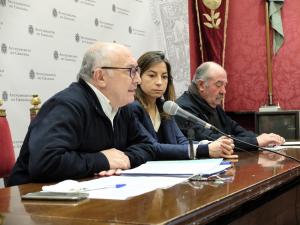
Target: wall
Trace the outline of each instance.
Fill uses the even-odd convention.
[[[267,85],[266,56],[265,25],[265,0],[249,0],[245,1],[230,1],[227,36],[227,44],[225,66],[227,70],[229,83],[227,89],[225,108],[228,111],[258,111],[259,107],[267,103],[268,92]],[[280,104],[281,108],[286,109],[300,109],[300,61],[298,57],[300,50],[300,27],[298,24],[300,20],[300,1],[293,1],[286,0],[282,9],[283,27],[285,36],[284,45],[273,59],[273,88],[274,102]]]

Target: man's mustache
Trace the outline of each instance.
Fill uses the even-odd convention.
[[[218,94],[216,99],[220,99],[220,100],[224,99],[224,95],[223,94],[219,94],[219,96]]]

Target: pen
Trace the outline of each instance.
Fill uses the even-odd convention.
[[[82,188],[83,191],[89,191],[101,189],[116,188],[121,188],[127,185],[125,184],[116,184],[114,185],[110,185],[98,187],[92,188]]]
[[[220,165],[230,165],[231,163],[231,161],[222,161]]]

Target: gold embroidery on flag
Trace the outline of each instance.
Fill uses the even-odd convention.
[[[208,28],[215,29],[219,29],[219,26],[221,22],[221,18],[219,18],[220,16],[220,12],[215,12],[215,10],[219,8],[222,2],[222,0],[202,0],[203,4],[209,9],[210,9],[210,15],[205,13],[203,15],[206,19],[209,22],[204,22],[204,25],[208,27]]]

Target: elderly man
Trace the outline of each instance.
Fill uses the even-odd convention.
[[[198,67],[188,91],[184,92],[182,96],[177,99],[177,102],[179,106],[193,114],[199,118],[213,125],[225,133],[233,136],[240,140],[244,141],[253,145],[257,145],[263,147],[270,145],[280,145],[286,140],[277,134],[262,134],[258,136],[254,133],[246,130],[228,116],[226,114],[220,105],[226,92],[227,78],[227,73],[221,66],[213,62],[205,62]],[[196,124],[195,140],[209,139],[214,140],[220,137],[221,134],[203,128]],[[189,124],[181,118],[180,119],[177,115],[176,120],[180,128],[186,135]],[[235,146],[244,149],[254,149],[254,146],[239,142],[235,142]]]
[[[134,100],[135,89],[140,81],[140,70],[135,59],[127,48],[119,44],[98,42],[89,48],[84,57],[78,77],[78,82],[72,83],[69,87],[50,98],[42,107],[39,113],[30,125],[19,156],[15,166],[9,179],[8,186],[32,182],[46,182],[82,178],[95,175],[106,176],[118,173],[122,169],[128,169],[154,159],[153,147],[148,140],[148,136],[140,132],[138,125],[133,118],[127,107],[123,107]]]

